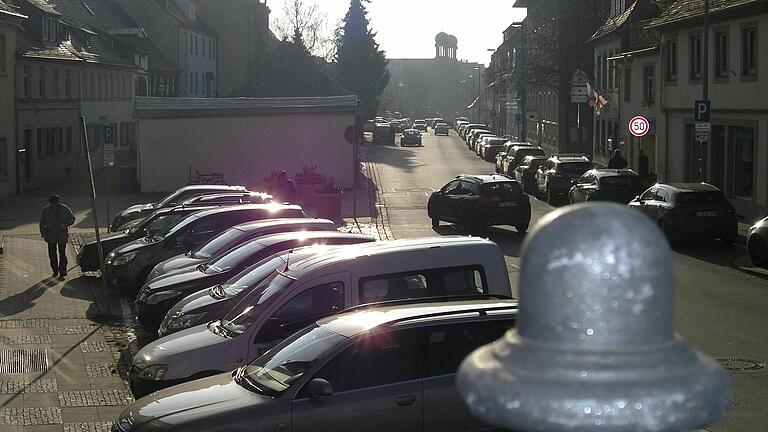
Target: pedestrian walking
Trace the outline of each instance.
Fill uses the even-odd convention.
[[[297,195],[296,187],[294,183],[287,175],[287,171],[281,171],[279,174],[275,184],[273,195],[275,202],[292,204],[296,203]]]
[[[43,208],[41,213],[39,226],[41,236],[47,243],[51,269],[53,273],[52,277],[58,276],[60,280],[64,280],[67,274],[67,267],[68,263],[66,255],[66,248],[68,241],[68,229],[75,223],[75,218],[70,208],[65,205],[60,203],[60,197],[57,195],[52,195],[49,199],[49,205]]]
[[[628,163],[626,159],[622,156],[620,149],[614,150],[614,156],[609,160],[607,168],[612,169],[623,169],[627,167]]]
[[[638,165],[638,174],[640,178],[646,180],[649,176],[649,160],[642,149],[639,150]]]

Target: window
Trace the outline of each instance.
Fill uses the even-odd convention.
[[[660,188],[656,191],[655,198],[657,201],[664,202],[670,202],[669,192],[666,189]]]
[[[667,40],[666,43],[666,81],[671,82],[677,81],[678,72],[677,63],[677,40]]]
[[[9,160],[7,152],[8,152],[7,143],[7,138],[3,137],[0,140],[0,179],[8,177],[8,162]]]
[[[59,97],[59,70],[57,69],[52,69],[51,86],[51,95],[54,99]]]
[[[52,129],[52,139],[53,155],[59,155],[63,154],[63,127],[56,127]]]
[[[42,35],[44,41],[50,42],[54,42],[58,41],[58,21],[53,18],[43,18],[42,23],[43,28]]]
[[[40,98],[44,98],[46,94],[46,72],[45,68],[41,67],[40,67],[38,71],[38,95]]]
[[[344,309],[344,284],[340,282],[333,282],[308,289],[292,298],[279,308],[265,324],[256,337],[255,342],[268,342],[284,339],[317,319],[331,315]]]
[[[428,328],[425,337],[425,345],[426,349],[425,358],[426,364],[425,377],[430,377],[457,373],[461,361],[474,350],[484,345],[491,343],[503,336],[505,332],[514,326],[514,320],[494,320],[494,321],[454,324]]]
[[[328,380],[336,393],[377,386],[388,385],[418,379],[421,375],[419,368],[420,361],[419,348],[423,332],[420,328],[381,333],[373,333],[351,345],[330,361],[317,372],[314,378],[322,378]]]
[[[7,48],[6,43],[6,38],[4,35],[0,35],[0,73],[5,73],[7,70],[7,62],[6,58],[7,54],[6,52]]]
[[[96,78],[94,74],[89,74],[90,79],[89,80],[90,89],[89,92],[89,98],[96,98]]]
[[[742,29],[742,76],[756,76],[758,71],[758,40],[757,27],[751,27],[746,27]]]
[[[120,144],[122,147],[133,148],[135,147],[135,127],[134,123],[129,121],[130,122],[124,122],[120,124]]]
[[[213,43],[212,40],[209,40],[208,43],[208,54],[209,58],[212,58]]]
[[[64,96],[67,98],[71,98],[71,70],[65,68],[64,73]]]
[[[65,153],[69,154],[72,150],[73,146],[73,129],[71,126],[67,126],[66,129],[65,140],[66,138],[65,149]]]
[[[194,54],[197,55],[198,53],[198,37],[196,34],[194,37]]]
[[[690,61],[689,65],[690,71],[689,77],[693,80],[697,80],[701,79],[702,67],[702,40],[700,35],[695,35],[690,38],[690,47],[689,51],[690,57]]]
[[[643,68],[643,80],[644,102],[650,104],[655,101],[655,65],[644,65]]]
[[[189,92],[192,93],[193,93],[193,84],[194,80],[193,78],[193,74],[191,71],[189,74]]]
[[[732,168],[733,176],[733,195],[742,198],[753,198],[754,177],[755,145],[755,129],[750,127],[732,127],[731,129],[733,138],[732,155],[733,164]]]
[[[415,273],[399,275],[378,279],[369,280],[362,283],[360,297],[362,303],[370,303],[396,299],[426,297],[428,289],[427,277],[423,274]]]
[[[36,143],[37,155],[39,159],[45,158],[45,147],[46,133],[46,129],[42,128],[38,128],[36,131]]]
[[[213,45],[213,59],[216,59],[216,43],[214,40]]]
[[[205,57],[206,55],[206,40],[205,38],[201,38],[201,53],[202,57]]]
[[[110,99],[118,97],[117,96],[117,95],[115,83],[115,79],[114,75],[109,74],[109,97]]]
[[[729,70],[728,34],[726,31],[718,31],[714,33],[715,53],[714,76],[718,78],[728,78]]]
[[[632,73],[631,75],[632,69],[630,68],[625,68],[624,73],[624,102],[631,102],[632,79]]]
[[[104,87],[103,78],[102,74],[98,74],[96,75],[97,81],[97,91],[96,98],[100,99],[104,98],[105,92]]]
[[[468,266],[426,270],[424,271],[374,276],[360,280],[360,302],[368,303],[400,299],[452,295],[476,295],[488,292],[487,283],[482,267],[478,266]]]
[[[192,54],[193,54],[193,36],[190,32],[189,37],[189,53]]]
[[[30,97],[31,91],[31,66],[23,66],[23,97]]]

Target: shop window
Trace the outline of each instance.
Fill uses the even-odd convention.
[[[733,127],[733,144],[732,148],[733,154],[732,163],[733,191],[733,195],[737,197],[746,198],[753,198],[754,169],[755,141],[754,128],[746,127]]]

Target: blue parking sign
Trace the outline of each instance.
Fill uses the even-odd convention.
[[[696,100],[694,109],[695,115],[695,122],[702,122],[706,123],[710,122],[711,107],[710,100]]]

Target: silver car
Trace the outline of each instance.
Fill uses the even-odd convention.
[[[388,306],[358,308],[342,314],[323,319],[293,335],[250,364],[229,373],[221,374],[158,391],[138,400],[125,408],[113,426],[113,432],[237,430],[286,431],[300,432],[328,430],[382,432],[439,431],[443,432],[485,430],[489,427],[471,415],[455,388],[455,377],[460,361],[473,350],[498,339],[515,324],[518,309],[515,300],[486,299],[421,303],[400,301]]]

